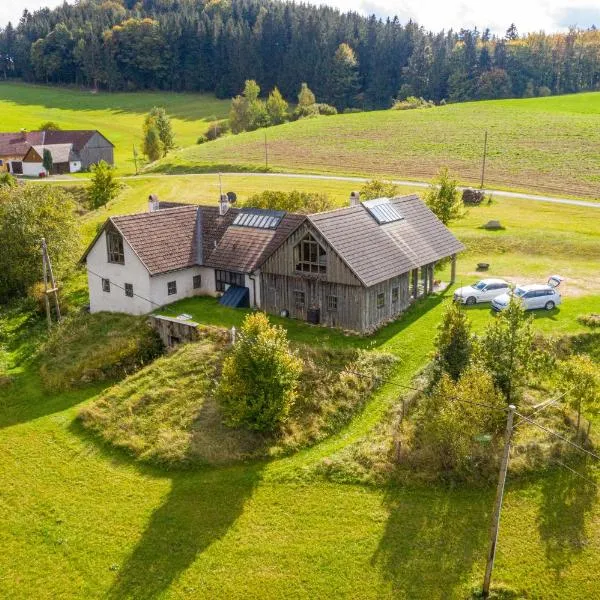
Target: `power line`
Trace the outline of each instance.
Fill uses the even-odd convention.
[[[600,489],[600,486],[594,481],[580,474],[579,472],[558,460],[555,458],[552,462],[561,466],[568,470],[572,473],[574,474],[588,483],[592,485],[597,489]]]
[[[561,440],[576,449],[600,461],[600,456],[584,448],[555,432],[543,426],[529,418],[517,412],[516,414],[526,421]]]
[[[573,387],[564,392],[554,399],[550,399],[543,403],[530,413],[527,416],[530,418],[544,410],[560,401],[564,396],[572,391]],[[516,430],[524,422],[520,422],[515,427]]]

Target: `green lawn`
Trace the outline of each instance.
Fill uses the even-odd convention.
[[[141,134],[144,115],[154,106],[164,106],[172,118],[176,143],[181,148],[195,143],[199,135],[205,132],[208,121],[215,117],[224,118],[229,110],[229,103],[206,94],[152,92],[118,93],[92,92],[88,90],[73,89],[8,82],[0,82],[0,130],[5,131],[18,131],[24,128],[35,131],[41,123],[50,120],[55,121],[64,129],[97,129],[115,144],[115,162],[121,174],[134,173],[133,148],[134,143],[141,155]]]
[[[42,393],[34,366],[20,360],[14,346],[9,358],[18,364],[13,385],[0,387],[0,440],[2,488],[0,498],[0,596],[14,598],[332,598],[463,598],[482,580],[493,495],[492,489],[396,488],[385,489],[327,483],[305,475],[310,466],[367,434],[400,391],[385,385],[348,428],[317,446],[280,460],[225,469],[167,472],[133,464],[123,454],[100,445],[74,421],[78,407],[102,390],[95,386],[66,394],[48,395]],[[598,592],[596,577],[600,531],[593,525],[600,517],[595,495],[581,488],[580,479],[558,470],[529,483],[509,482],[499,544],[495,582],[527,594],[529,598],[591,598]],[[428,354],[441,309],[440,298],[432,297],[372,339],[373,345],[395,352],[402,360],[395,382],[408,382]],[[296,323],[290,335],[297,340],[318,330]],[[214,313],[214,320],[230,323],[225,314]],[[342,343],[341,339],[316,338],[323,342]]]
[[[588,93],[569,96],[462,103],[425,110],[381,111],[302,120],[266,130],[269,168],[273,170],[378,175],[400,178],[429,179],[443,166],[449,166],[465,184],[479,184],[484,131],[489,133],[486,183],[490,187],[538,191],[552,194],[599,198],[600,183],[600,93]],[[169,156],[151,169],[174,173],[213,170],[260,170],[265,168],[265,130],[260,130],[185,149]]]

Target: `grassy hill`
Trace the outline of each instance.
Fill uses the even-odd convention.
[[[444,106],[426,110],[381,111],[302,120],[266,130],[269,168],[274,170],[376,175],[401,178],[428,179],[446,164],[467,184],[479,184],[485,129],[489,134],[486,185],[513,189],[541,191],[552,194],[598,198],[600,193],[600,92],[575,95],[528,99],[476,102]],[[265,129],[188,148],[172,154],[151,169],[166,172],[197,172],[205,170],[260,170],[265,168]]]
[[[115,144],[115,162],[122,174],[131,173],[135,170],[132,152],[133,144],[141,151],[141,132],[144,115],[154,106],[164,106],[171,116],[178,146],[184,147],[195,143],[198,136],[205,131],[207,122],[215,117],[225,117],[229,108],[229,103],[204,94],[151,92],[123,93],[95,93],[85,90],[51,87],[9,82],[0,82],[0,130],[5,131],[18,131],[23,128],[31,130],[37,129],[41,123],[49,120],[57,122],[62,128],[98,129]]]

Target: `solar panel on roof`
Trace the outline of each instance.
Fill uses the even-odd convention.
[[[281,221],[286,212],[280,211],[262,209],[248,208],[246,209],[242,209],[233,221],[233,225],[244,227],[249,227],[261,229],[276,229]]]
[[[377,222],[380,225],[394,222],[403,219],[403,217],[396,206],[387,198],[377,198],[379,199],[370,200],[363,202],[363,205]]]

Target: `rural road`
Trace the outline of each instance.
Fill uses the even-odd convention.
[[[325,175],[294,173],[274,173],[224,172],[220,175],[230,177],[266,177],[289,178],[317,180],[343,181],[361,183],[368,182],[370,178],[346,176]],[[486,189],[486,192],[495,196],[544,202],[600,209],[600,202],[587,201],[548,196],[489,189]],[[201,174],[176,174],[172,175],[164,174],[154,174],[127,176],[119,178],[124,180],[133,179],[161,178],[170,176],[185,177],[207,176],[206,172]],[[426,182],[403,180],[392,180],[393,183],[402,186],[409,186],[423,188],[429,187],[430,183]],[[459,187],[461,191],[465,187]]]

